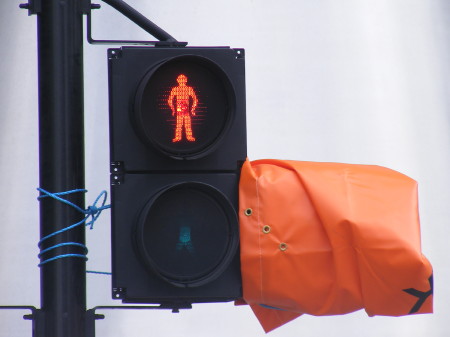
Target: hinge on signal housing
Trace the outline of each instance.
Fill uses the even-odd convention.
[[[124,180],[124,166],[123,162],[119,161],[115,162],[111,162],[110,166],[111,180],[111,185],[119,185],[123,184]]]

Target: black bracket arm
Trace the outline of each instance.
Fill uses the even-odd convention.
[[[80,0],[80,11],[87,16],[87,39],[90,44],[115,44],[148,45],[161,46],[182,47],[186,46],[188,42],[180,42],[178,41],[168,33],[147,18],[139,12],[122,0],[101,0],[115,9],[157,39],[158,41],[105,40],[97,40],[92,37],[92,10],[101,8],[100,4],[92,4],[90,0]],[[20,8],[28,10],[28,15],[35,15],[41,13],[42,0],[28,0],[28,2],[19,5]]]
[[[90,44],[123,44],[146,45],[168,46],[183,47],[187,45],[187,42],[179,42],[172,36],[125,2],[121,0],[101,0],[111,6],[158,40],[159,41],[135,41],[125,40],[127,41],[119,40],[97,40],[92,37],[92,21],[91,17],[92,15],[91,10],[100,8],[100,5],[92,4],[87,15],[87,39]]]
[[[176,42],[176,39],[162,29],[144,16],[126,3],[121,0],[101,0],[106,3],[115,9],[135,23],[140,27],[160,41]]]
[[[38,309],[33,306],[20,306],[13,305],[9,306],[0,306],[0,310],[30,310],[32,314],[27,314],[22,317],[26,320],[31,320],[32,322],[32,337],[37,337],[44,336],[42,314],[41,310]]]
[[[160,309],[165,309],[172,310],[173,313],[178,313],[180,309],[191,309],[192,305],[188,303],[178,303],[178,305],[174,304],[168,305],[142,306],[97,306],[91,309],[87,310],[86,315],[87,315],[86,332],[86,337],[95,337],[95,321],[98,320],[106,318],[104,315],[96,313],[96,310],[108,309],[109,310],[137,310]]]
[[[37,14],[41,12],[41,0],[28,0],[28,3],[23,3],[18,6],[22,9],[26,9],[28,10],[28,14],[29,16]]]

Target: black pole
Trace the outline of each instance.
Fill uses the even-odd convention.
[[[38,16],[38,59],[39,81],[39,115],[40,187],[50,192],[60,192],[84,188],[83,62],[82,0],[46,0],[41,2],[41,7]],[[86,322],[86,264],[84,258],[74,257],[65,257],[41,265],[41,318],[45,337],[78,337],[85,336]],[[50,198],[43,198],[40,203],[40,232],[41,238],[82,220],[84,216],[71,207]],[[85,243],[85,229],[82,225],[44,241],[42,249],[61,243],[68,242]],[[82,249],[76,246],[66,246],[48,252],[46,257],[74,253],[80,254]],[[84,209],[84,193],[74,193],[64,197]]]

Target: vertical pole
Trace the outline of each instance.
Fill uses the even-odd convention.
[[[84,188],[84,128],[83,105],[83,45],[82,0],[43,0],[41,10],[38,14],[38,63],[39,85],[39,131],[40,187],[51,192],[60,192],[76,189]],[[46,337],[85,337],[86,321],[86,263],[82,258],[68,257],[49,262],[41,266],[41,302],[42,322]],[[41,238],[77,222],[84,217],[71,207],[50,198],[43,198],[40,203],[40,232]],[[64,242],[85,243],[85,227],[81,225],[44,242],[44,248]],[[84,209],[84,193],[75,193],[64,197]],[[56,250],[58,254],[79,253],[74,246]]]

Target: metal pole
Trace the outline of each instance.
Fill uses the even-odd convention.
[[[83,101],[83,45],[82,0],[46,0],[41,2],[41,10],[38,14],[38,59],[39,81],[39,115],[40,187],[51,192],[60,192],[76,189],[84,188],[84,134]],[[69,257],[55,260],[41,266],[41,318],[45,337],[78,337],[85,336],[86,322],[86,264],[83,258]],[[50,198],[43,198],[40,203],[40,232],[41,238],[46,236],[81,220],[83,215],[67,205]],[[85,243],[85,229],[82,225],[45,241],[43,249],[59,243],[68,242]],[[64,197],[84,209],[84,193],[75,193]],[[80,253],[77,246],[56,248],[55,254]]]

